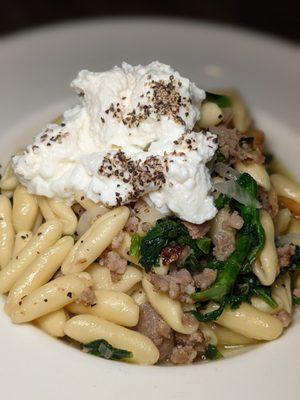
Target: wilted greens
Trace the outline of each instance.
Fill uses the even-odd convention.
[[[126,359],[134,357],[133,356],[132,352],[126,350],[115,348],[106,341],[102,339],[100,339],[89,343],[82,346],[83,350],[95,356],[107,359],[116,360],[121,360]]]

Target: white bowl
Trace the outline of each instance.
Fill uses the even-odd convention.
[[[101,20],[59,25],[9,37],[0,42],[1,61],[0,66],[1,105],[0,110],[1,132],[1,162],[5,163],[16,149],[28,143],[35,132],[76,100],[69,87],[69,83],[80,69],[85,68],[98,71],[108,69],[124,60],[133,64],[151,62],[154,58],[170,64],[204,88],[234,87],[239,89],[247,99],[258,125],[265,131],[269,145],[285,162],[288,167],[297,175],[300,167],[299,148],[299,80],[300,60],[299,47],[245,31],[209,24],[155,19],[124,19],[120,20]],[[298,317],[290,329],[278,340],[260,346],[252,351],[222,361],[182,367],[142,367],[107,361],[82,353],[47,335],[30,325],[13,326],[2,311],[0,317],[0,381],[1,399],[13,400],[20,398],[31,400],[99,398],[104,399],[118,399],[169,400],[202,398],[206,400],[215,399],[271,399],[294,398],[298,395],[300,358],[300,323]]]

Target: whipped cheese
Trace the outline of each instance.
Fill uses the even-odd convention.
[[[172,213],[185,220],[196,223],[201,223],[214,217],[216,212],[210,192],[211,188],[211,180],[206,164],[213,156],[217,148],[217,139],[212,133],[192,132],[196,122],[200,117],[200,106],[205,97],[205,92],[187,79],[182,77],[169,66],[158,62],[154,62],[146,66],[132,66],[125,63],[106,72],[98,73],[82,70],[71,84],[79,96],[80,104],[64,113],[62,125],[50,124],[36,136],[32,145],[28,146],[24,153],[13,157],[13,168],[20,181],[34,194],[62,198],[72,205],[76,191],[83,191],[93,202],[101,202],[108,206],[127,204],[141,197],[153,205],[163,214]]]

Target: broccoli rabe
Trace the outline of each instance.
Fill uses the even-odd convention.
[[[116,348],[111,345],[106,341],[102,339],[100,339],[89,343],[82,346],[82,349],[86,352],[99,357],[107,359],[116,360],[120,360],[132,358],[133,356],[132,352],[125,350]]]

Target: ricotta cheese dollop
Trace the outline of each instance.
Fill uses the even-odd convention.
[[[49,197],[63,198],[71,205],[74,201],[74,196],[77,191],[83,191],[88,198],[95,202],[101,202],[108,206],[127,204],[142,197],[165,215],[172,213],[187,221],[200,224],[214,217],[216,212],[211,194],[211,179],[206,164],[213,156],[217,148],[217,137],[209,132],[193,132],[196,121],[200,119],[201,102],[205,99],[205,92],[187,79],[181,76],[169,66],[156,61],[146,66],[132,66],[126,63],[105,72],[98,73],[82,70],[71,84],[79,96],[80,103],[63,114],[62,124],[50,124],[41,132],[37,134],[32,145],[28,146],[24,153],[13,157],[12,164],[15,172],[20,181],[32,193]]]

